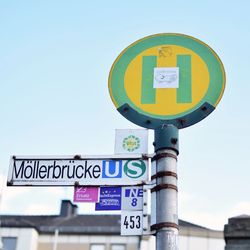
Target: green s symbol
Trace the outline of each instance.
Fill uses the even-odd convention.
[[[129,160],[125,163],[124,168],[124,172],[128,177],[133,178],[138,178],[142,176],[146,171],[146,166],[143,160]]]

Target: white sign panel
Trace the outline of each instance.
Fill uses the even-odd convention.
[[[154,68],[154,82],[153,84],[154,88],[178,88],[179,86],[179,68],[177,67],[170,67],[166,68],[162,67],[163,68],[159,67],[160,68]]]
[[[150,224],[151,226],[155,224],[156,224],[156,192],[152,192],[151,195],[151,220]]]
[[[155,178],[157,170],[156,169],[156,161],[154,160],[155,161],[151,161],[151,180],[152,184],[156,184],[156,178]]]
[[[141,211],[122,211],[121,214],[121,235],[142,235],[143,233],[143,224],[142,226],[143,220],[143,212]]]
[[[10,166],[7,185],[18,185],[57,186],[65,185],[72,186],[79,185],[83,186],[118,185],[135,185],[140,184],[148,180],[148,160],[142,160],[140,155],[128,157],[107,156],[78,157],[11,157]]]
[[[144,129],[116,129],[115,144],[115,154],[147,154],[148,150],[148,130]]]
[[[124,210],[143,210],[143,187],[133,186],[131,187],[122,187],[122,204],[121,209]]]

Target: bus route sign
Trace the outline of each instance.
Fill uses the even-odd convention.
[[[123,51],[121,53],[114,62],[109,75],[109,91],[113,102],[118,111],[126,118],[137,125],[150,129],[154,129],[165,124],[171,124],[179,128],[184,128],[192,125],[200,121],[210,114],[215,109],[223,94],[225,86],[225,73],[223,65],[217,54],[207,45],[198,39],[182,34],[164,33],[146,37],[133,43]]]

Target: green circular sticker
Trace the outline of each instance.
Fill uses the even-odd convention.
[[[215,109],[223,94],[225,86],[225,73],[224,68],[218,56],[209,46],[197,39],[186,35],[178,34],[167,33],[149,36],[137,41],[124,50],[118,57],[112,66],[109,77],[109,91],[113,102],[119,112],[130,121],[140,126],[154,129],[164,124],[172,124],[179,128],[183,128],[194,124],[205,118]]]
[[[140,147],[140,139],[137,137],[133,135],[129,135],[128,137],[124,138],[123,143],[123,149],[129,152],[133,152],[134,151]]]

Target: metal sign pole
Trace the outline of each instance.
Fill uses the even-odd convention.
[[[191,126],[201,121],[214,111],[223,94],[225,86],[225,70],[219,57],[208,45],[196,38],[182,34],[170,33],[150,35],[135,42],[122,51],[113,64],[109,76],[109,91],[113,102],[119,113],[135,124],[146,128],[155,130],[155,151],[156,173],[151,178],[157,186],[151,190],[153,199],[157,201],[152,204],[156,206],[156,216],[152,216],[151,225],[152,232],[156,232],[157,250],[177,250],[178,227],[177,204],[177,181],[176,166],[178,151],[178,130]]]
[[[152,232],[156,232],[157,250],[178,250],[178,244],[177,183],[176,165],[178,152],[178,130],[191,126],[201,121],[214,111],[223,94],[225,86],[225,70],[219,57],[209,46],[196,38],[182,34],[170,33],[150,35],[135,42],[122,51],[113,64],[109,76],[109,91],[113,102],[119,113],[135,124],[146,128],[155,130],[155,153],[156,171],[152,177],[156,186],[151,190],[156,208],[156,216],[152,216],[151,225]]]
[[[155,130],[155,140],[154,144],[155,148],[156,172],[156,185],[152,191],[156,193],[156,224],[152,226],[152,229],[156,230],[156,250],[178,250],[178,210],[177,191],[178,193],[177,184],[177,156],[179,151],[178,146],[178,130],[175,126],[171,125],[165,125]]]

